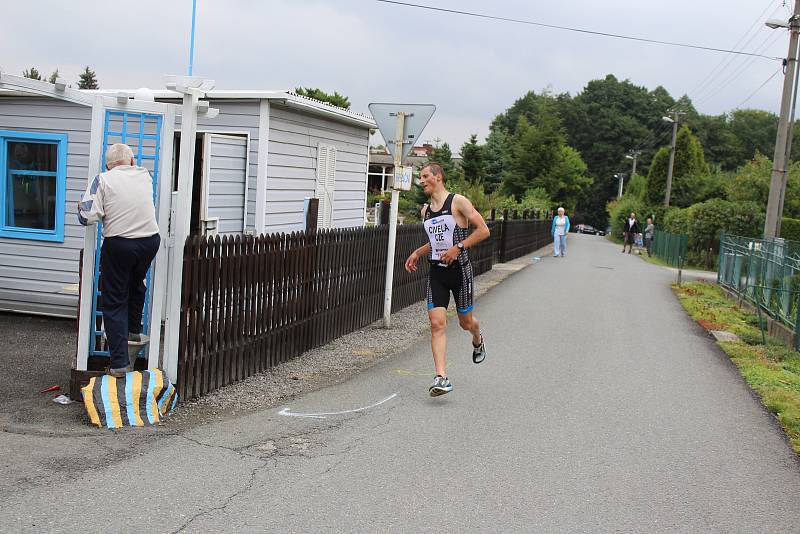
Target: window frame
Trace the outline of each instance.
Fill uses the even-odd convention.
[[[64,243],[64,234],[67,170],[67,153],[68,137],[66,133],[55,133],[8,130],[0,130],[0,237]],[[55,228],[51,230],[37,229],[6,225],[6,211],[9,174],[7,169],[8,159],[8,142],[19,141],[29,143],[56,144],[57,160],[55,175],[56,182],[55,217]],[[53,171],[42,171],[40,174]]]

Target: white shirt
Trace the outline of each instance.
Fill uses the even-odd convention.
[[[100,174],[91,181],[81,199],[79,215],[83,224],[103,220],[103,237],[144,238],[159,233],[153,201],[153,189],[152,178],[148,170],[142,167],[122,165]]]
[[[566,235],[566,216],[557,216],[555,222],[555,231],[556,235]]]
[[[632,231],[635,223],[635,219],[629,218],[629,227]]]

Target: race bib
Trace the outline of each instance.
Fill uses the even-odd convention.
[[[423,223],[431,245],[431,261],[439,261],[446,251],[453,247],[454,230],[456,226],[456,221],[452,215],[442,215],[427,220]]]

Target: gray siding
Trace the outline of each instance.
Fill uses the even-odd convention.
[[[245,190],[247,186],[247,138],[224,137],[213,135],[210,140],[209,147],[209,167],[207,203],[207,214],[209,218],[219,217],[217,230],[220,235],[231,234],[239,234],[243,232],[244,215]]]
[[[63,294],[64,285],[77,283],[79,268],[78,260],[85,233],[84,227],[78,223],[74,208],[87,184],[91,119],[91,108],[53,99],[39,98],[0,97],[0,129],[68,134],[67,175],[65,213],[65,237],[62,243],[4,238],[0,238],[0,309],[73,317],[76,316],[77,296]]]
[[[337,147],[336,177],[333,213],[333,225],[340,228],[364,225],[365,190],[367,165],[368,129],[341,123],[274,104],[270,108],[270,122],[266,204],[266,232],[296,231],[303,228],[303,209],[304,197],[314,197],[316,186],[317,147],[320,142]]]
[[[219,133],[249,133],[250,138],[249,157],[247,207],[247,228],[255,228],[255,209],[257,177],[260,104],[258,100],[244,101],[224,101],[210,100],[210,106],[219,109],[219,115],[212,119],[198,117],[198,130]],[[180,117],[178,117],[176,131],[180,128]]]

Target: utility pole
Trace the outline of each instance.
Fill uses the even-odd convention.
[[[800,0],[795,0],[795,6],[793,16],[789,19],[790,39],[788,54],[785,66],[784,82],[779,121],[773,160],[773,169],[771,178],[764,230],[764,239],[777,237],[782,208],[782,200],[783,188],[786,178],[788,153],[790,149],[790,132],[792,125],[790,115],[793,105],[793,89],[797,64],[797,52],[800,11]]]
[[[631,178],[633,178],[636,174],[637,161],[639,156],[641,155],[641,150],[631,149],[625,157],[632,160],[632,169]]]
[[[624,174],[622,173],[621,173],[613,175],[618,179],[618,199],[622,197],[623,193],[624,179]]]
[[[673,126],[672,139],[666,186],[664,205],[665,207],[669,207],[670,201],[673,175],[675,154],[676,150],[676,142],[679,117],[686,113],[678,110],[671,110],[667,112],[672,116],[670,117],[663,117],[664,121],[672,122]]]

